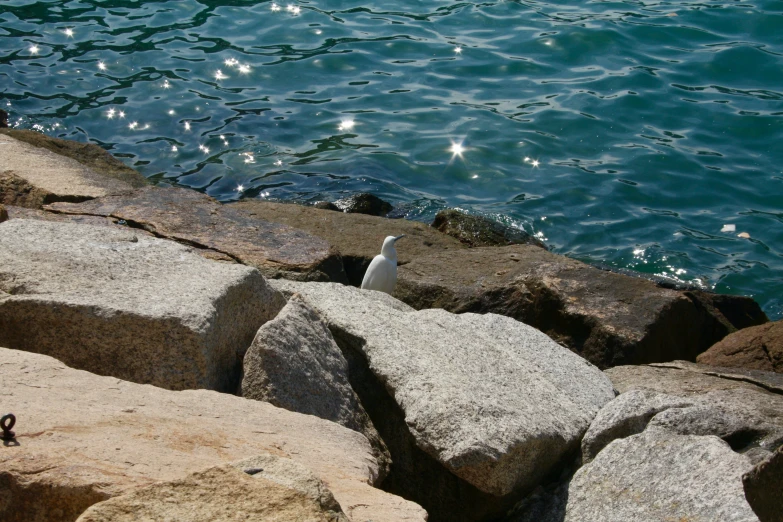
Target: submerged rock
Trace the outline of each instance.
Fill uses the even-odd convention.
[[[240,520],[331,522],[349,522],[337,504],[330,509],[300,490],[285,486],[261,476],[252,476],[231,466],[225,465],[196,472],[183,478],[155,484],[93,505],[78,518],[77,522],[136,522],[140,520],[186,520],[194,522],[232,522]]]
[[[51,357],[16,350],[0,349],[0,386],[4,391],[3,408],[17,415],[16,443],[7,443],[0,454],[0,490],[4,491],[0,517],[5,522],[71,522],[92,504],[163,482],[182,480],[191,473],[258,455],[271,454],[296,461],[313,472],[327,486],[351,520],[373,520],[379,522],[426,521],[426,514],[418,505],[372,487],[378,483],[378,467],[365,436],[318,417],[290,412],[265,403],[205,390],[171,391],[71,369]],[[294,490],[308,489],[295,469],[277,466],[261,477]],[[231,488],[214,494],[232,496],[235,502],[243,502]],[[177,520],[193,520],[187,514]],[[256,485],[244,484],[256,491]]]
[[[170,389],[205,388],[226,391],[236,390],[243,356],[259,326],[276,315],[285,303],[279,293],[270,288],[257,270],[245,266],[211,262],[193,253],[191,248],[123,228],[13,219],[0,225],[0,346],[50,355],[75,368]]]
[[[159,236],[222,253],[244,264],[258,268],[266,278],[286,277],[290,279],[347,282],[339,253],[324,240],[283,224],[266,221],[246,212],[236,205],[222,205],[211,197],[189,189],[148,187],[125,195],[101,198],[79,204],[61,203],[49,205],[47,209],[63,213],[85,215],[108,216],[125,221],[133,226],[142,228]]]
[[[538,331],[513,319],[495,315],[453,314],[440,310],[415,311],[385,294],[332,284],[301,283],[279,280],[272,283],[287,294],[297,293],[324,319],[349,363],[349,378],[392,455],[392,471],[385,484],[393,491],[420,502],[436,520],[478,520],[494,516],[508,508],[522,490],[532,488],[574,454],[585,430],[600,407],[615,396],[610,382],[599,370]]]
[[[38,209],[44,204],[60,201],[78,202],[111,194],[120,194],[147,185],[146,179],[140,174],[127,166],[96,145],[57,139],[36,132],[24,130],[2,130],[0,134],[2,144],[2,164],[0,168],[0,203]]]
[[[431,225],[440,231],[457,239],[464,244],[470,247],[503,246],[514,244],[531,244],[548,250],[544,243],[524,231],[506,226],[481,216],[472,215],[453,209],[439,211]]]
[[[403,265],[419,257],[433,253],[466,248],[458,241],[422,223],[403,220],[391,220],[379,217],[328,211],[300,205],[259,201],[242,201],[226,206],[233,207],[258,219],[284,224],[304,231],[323,240],[336,247],[341,255],[349,283],[355,286],[359,286],[370,262],[379,253],[384,239],[388,236],[407,235],[397,244],[398,258],[398,265]]]
[[[351,387],[348,376],[348,364],[324,322],[299,296],[295,295],[274,319],[263,325],[258,331],[244,358],[244,372],[240,393],[245,398],[264,401],[288,410],[317,416],[337,423],[364,434],[372,444],[383,476],[387,475],[390,458],[387,450],[356,394]]]
[[[729,335],[697,357],[697,362],[715,366],[734,367],[783,373],[783,321],[778,321],[740,330]]]
[[[346,213],[355,213],[383,217],[393,210],[393,206],[389,203],[369,193],[361,193],[337,200],[334,204],[338,209]]]
[[[602,368],[623,364],[635,364],[693,358],[737,327],[727,317],[741,316],[742,324],[766,322],[766,316],[751,298],[724,295],[719,308],[708,296],[662,288],[649,281],[604,271],[531,245],[513,245],[505,247],[485,247],[435,252],[428,256],[417,257],[398,269],[398,279],[395,296],[417,309],[440,308],[456,313],[495,313],[514,318],[537,328]],[[743,313],[731,315],[735,309],[742,309]]]

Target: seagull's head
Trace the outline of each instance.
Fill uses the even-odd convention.
[[[384,241],[381,252],[385,257],[390,258],[396,259],[396,255],[395,242],[405,236],[404,234],[399,236],[387,236]]]

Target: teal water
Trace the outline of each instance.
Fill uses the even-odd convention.
[[[54,136],[98,143],[157,182],[193,187],[224,201],[251,198],[315,201],[367,190],[402,207],[410,219],[429,220],[442,207],[454,206],[495,218],[544,238],[553,251],[588,261],[653,273],[721,292],[754,295],[771,318],[783,317],[783,4],[780,0],[736,1],[488,2],[316,0],[277,4],[253,1],[3,0],[0,6],[0,105],[11,114],[12,126],[38,129]],[[453,154],[453,144],[462,144],[462,155]]]

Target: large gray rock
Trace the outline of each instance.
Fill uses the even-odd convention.
[[[570,482],[564,522],[600,521],[605,522],[652,522],[687,521],[758,522],[757,518],[745,498],[741,476],[753,466],[748,458],[734,452],[726,443],[715,437],[673,435],[661,430],[648,430],[643,433],[614,441],[601,451],[593,461],[579,469]]]
[[[372,487],[379,483],[379,469],[364,435],[317,417],[287,411],[265,403],[207,390],[171,391],[71,369],[51,357],[1,348],[0,353],[0,387],[3,391],[2,412],[13,412],[17,416],[15,441],[5,443],[0,455],[0,520],[7,522],[72,522],[92,504],[163,482],[176,481],[206,468],[230,463],[244,471],[266,467],[261,477],[317,498],[322,506],[329,506],[326,493],[293,468],[257,456],[271,454],[294,461],[310,470],[330,490],[350,520],[383,522],[426,521],[426,514],[418,505]],[[214,493],[227,501],[243,502],[230,487]],[[185,513],[174,520],[194,520]]]
[[[495,508],[503,506],[503,500],[538,483],[578,447],[580,439],[598,410],[615,396],[610,382],[598,369],[533,328],[506,317],[494,315],[453,314],[440,310],[415,311],[385,294],[332,284],[298,283],[277,280],[273,284],[288,294],[297,293],[322,316],[343,350],[355,375],[364,372],[364,380],[374,380],[376,387],[351,380],[390,449],[394,463],[390,479],[394,487],[407,488],[395,480],[394,468],[416,458],[402,449],[404,433],[420,451],[464,481],[464,487],[468,485],[495,498]],[[490,515],[469,511],[487,509],[478,499],[470,507],[459,504],[471,499],[457,494],[448,508],[441,505],[427,510],[453,520]],[[439,497],[411,478],[406,492],[424,504],[443,501],[446,493]],[[386,419],[395,408],[399,415],[394,427]],[[377,397],[383,393],[391,400],[391,406]],[[372,403],[388,405],[375,411]]]
[[[243,365],[244,371],[240,393],[245,398],[264,401],[288,410],[318,416],[362,433],[369,439],[375,449],[383,477],[388,473],[389,456],[384,444],[350,384],[348,376],[348,364],[324,322],[298,295],[294,295],[276,318],[268,322],[260,328],[245,356]]]
[[[637,364],[684,359],[690,360],[732,331],[767,321],[766,316],[751,298],[736,296],[717,296],[697,291],[681,291],[662,287],[649,280],[605,271],[531,245],[512,245],[504,247],[486,247],[434,252],[427,256],[417,257],[398,269],[398,281],[394,296],[417,309],[440,308],[453,312],[495,313],[512,317],[537,328],[602,368],[625,364]]]
[[[33,131],[8,129],[0,132],[0,203],[35,208],[57,201],[81,201],[107,195],[127,192],[147,184],[146,178],[127,166],[96,145],[54,138]]]
[[[647,366],[621,366],[606,371],[621,394],[597,415],[582,443],[583,454],[590,459],[613,438],[622,437],[648,429],[656,429],[682,435],[712,435],[722,438],[736,451],[745,453],[755,462],[763,458],[783,444],[783,396],[743,380],[724,378],[682,368],[666,368]]]
[[[170,389],[204,388],[234,392],[238,383],[242,358],[259,326],[276,315],[285,302],[279,293],[270,288],[258,271],[246,266],[212,262],[192,253],[192,249],[173,242],[151,238],[128,229],[15,219],[0,224],[0,346],[50,355],[75,368]]]
[[[652,418],[660,412],[672,408],[679,408],[691,406],[692,402],[679,397],[643,390],[632,390],[622,394],[602,408],[594,419],[581,442],[583,463],[591,461],[606,445],[616,439],[640,433],[646,428]]]

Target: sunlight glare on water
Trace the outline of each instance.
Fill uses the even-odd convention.
[[[783,317],[783,62],[783,5],[779,0],[687,2],[595,1],[586,3],[497,1],[479,3],[321,0],[284,3],[245,1],[64,1],[4,0],[0,6],[0,101],[14,126],[101,145],[154,181],[195,188],[226,202],[246,197],[312,202],[366,190],[392,202],[412,219],[429,220],[446,205],[483,214],[546,239],[553,251],[588,261],[655,274],[721,292],[754,295],[771,318]]]

